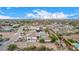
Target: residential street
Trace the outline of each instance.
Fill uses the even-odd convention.
[[[8,45],[13,44],[15,40],[16,42],[18,38],[19,38],[20,34],[22,31],[24,27],[25,26],[21,26],[18,30],[14,35],[14,36],[10,38],[10,40],[3,43],[1,47],[0,45],[0,51],[6,51]]]

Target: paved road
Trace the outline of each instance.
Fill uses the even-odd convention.
[[[7,50],[7,46],[14,43],[16,40],[17,42],[18,37],[19,39],[20,34],[22,31],[24,27],[25,26],[21,26],[18,30],[13,36],[13,38],[12,36],[10,40],[3,43],[1,47],[0,45],[0,51],[6,51]]]

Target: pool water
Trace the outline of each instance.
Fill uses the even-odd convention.
[[[75,47],[79,49],[79,44],[77,44],[79,43],[75,44]]]

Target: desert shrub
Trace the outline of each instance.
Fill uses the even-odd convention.
[[[8,46],[8,50],[12,51],[16,49],[17,47],[17,45],[13,44],[11,44]]]
[[[45,40],[44,39],[40,39],[39,42],[41,43],[45,43]]]
[[[22,49],[25,51],[34,51],[36,48],[36,46],[31,46],[26,48]]]

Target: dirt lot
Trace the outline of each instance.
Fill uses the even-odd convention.
[[[11,38],[14,34],[14,32],[0,32],[1,35],[2,33],[3,37],[7,38]]]
[[[37,47],[41,46],[41,45],[45,46],[49,48],[54,48],[56,51],[57,47],[54,43],[40,43],[36,42],[38,43],[32,43],[22,42],[18,42],[16,43],[19,48],[27,48],[25,47],[33,46],[33,45]]]
[[[74,39],[78,41],[79,41],[79,34],[72,34],[74,35],[64,36],[62,36],[66,39]]]

